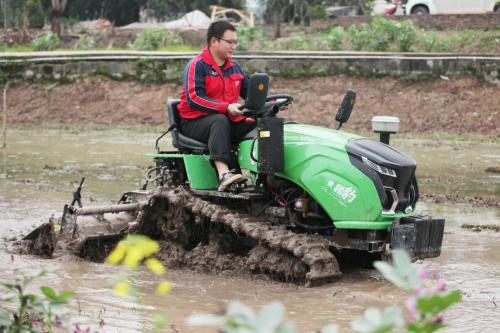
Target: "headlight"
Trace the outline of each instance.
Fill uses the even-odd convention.
[[[397,178],[397,175],[395,170],[382,166],[379,165],[371,161],[367,158],[363,156],[362,155],[362,160],[364,164],[365,164],[374,170],[381,174],[392,177]]]

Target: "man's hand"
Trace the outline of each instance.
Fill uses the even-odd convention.
[[[239,108],[243,105],[236,103],[232,103],[234,104],[229,104],[227,108],[227,114],[233,117],[240,116],[244,115],[243,114],[243,111]]]

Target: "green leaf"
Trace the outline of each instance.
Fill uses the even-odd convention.
[[[75,292],[71,290],[66,290],[64,291],[63,291],[58,295],[59,299],[67,299],[74,296],[75,294]]]
[[[40,289],[45,296],[51,301],[57,301],[58,299],[57,294],[52,288],[44,286],[43,285]]]
[[[25,299],[30,302],[32,303],[36,303],[38,300],[38,296],[34,294],[25,294],[24,296],[24,300]]]
[[[322,328],[319,333],[338,333],[338,326],[333,324],[331,324]]]
[[[285,319],[285,311],[286,313],[284,306],[278,302],[274,302],[270,304],[263,307],[259,313],[256,319],[256,326],[265,330],[273,331],[282,324]]]
[[[427,313],[431,315],[436,315],[446,309],[453,304],[458,303],[461,299],[461,295],[460,291],[454,291],[444,295],[434,295],[430,297],[421,297],[417,299],[417,307],[419,311],[423,313]]]
[[[354,331],[361,333],[384,333],[391,332],[395,328],[399,328],[403,327],[404,323],[403,316],[400,308],[396,307],[388,307],[382,312],[379,310],[374,308],[370,308],[365,311],[364,316],[355,320],[351,322],[351,326]]]
[[[227,319],[223,316],[219,316],[211,314],[195,314],[190,316],[189,316],[187,320],[188,325],[193,326],[207,326],[222,327]]]
[[[232,316],[238,318],[243,318],[247,320],[255,320],[256,316],[253,310],[249,307],[237,301],[231,301],[228,306],[227,313],[228,316]]]
[[[152,332],[159,332],[164,328],[165,328],[168,323],[169,319],[167,315],[162,314],[158,314],[153,317],[153,327]]]
[[[11,290],[16,289],[16,285],[11,283],[6,282],[2,282],[1,284],[0,282],[0,285],[6,288]]]
[[[0,308],[0,327],[5,326],[3,327],[8,327],[10,326],[12,322],[11,315],[8,311],[5,310]]]
[[[398,271],[394,269],[391,265],[385,262],[381,261],[376,261],[375,263],[374,261],[374,266],[385,278],[398,287],[399,287],[406,290],[410,289],[408,284],[404,276],[401,276]]]
[[[445,325],[441,323],[436,323],[425,321],[418,321],[420,322],[413,323],[409,325],[408,326],[408,332],[417,333],[431,333],[436,331],[444,327],[445,327]]]
[[[274,333],[295,333],[295,326],[290,323],[285,323],[279,327]],[[332,332],[335,333],[337,332]]]

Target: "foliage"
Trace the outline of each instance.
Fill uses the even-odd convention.
[[[452,51],[455,47],[453,41],[449,38],[445,36],[439,37],[434,30],[423,35],[420,38],[419,42],[422,48],[427,52],[448,52]]]
[[[354,50],[377,51],[387,51],[392,44],[396,45],[399,51],[409,51],[416,42],[419,30],[410,20],[407,20],[399,22],[379,17],[374,17],[371,24],[362,24],[358,26],[351,26],[348,30],[350,41]]]
[[[129,47],[136,50],[147,51],[156,50],[160,48],[164,44],[166,35],[164,29],[146,29],[138,35],[133,43],[129,43]]]
[[[183,45],[183,41],[179,34],[176,33],[169,30],[166,30],[165,43],[167,47],[176,47],[181,46]]]
[[[250,27],[243,25],[239,26],[237,31],[239,44],[238,48],[243,51],[246,51],[258,45],[258,48],[264,48],[265,44],[267,40],[263,29],[256,27]]]
[[[410,258],[407,253],[401,250],[395,250],[393,257],[393,265],[383,262],[377,262],[373,265],[384,275],[384,277],[397,286],[414,294],[408,300],[406,305],[410,321],[407,326],[408,332],[423,333],[430,333],[444,327],[444,319],[441,313],[447,309],[452,305],[459,302],[461,298],[461,293],[457,291],[446,292],[446,285],[444,281],[439,279],[437,272],[430,272],[424,267],[417,269],[411,262]],[[390,329],[385,331],[371,331],[374,332],[390,332]]]
[[[165,269],[162,263],[154,256],[160,249],[158,242],[150,239],[146,236],[140,235],[128,235],[124,240],[120,241],[116,247],[106,259],[106,262],[112,265],[123,265],[133,270],[138,270],[143,263],[150,272],[159,277],[165,276]],[[114,292],[121,296],[134,296],[137,302],[141,302],[139,290],[135,288],[130,284],[128,276],[124,274],[119,275],[114,287]],[[159,332],[165,327],[168,321],[168,317],[163,314],[156,314],[153,318],[153,332]],[[167,281],[161,279],[154,292],[158,295],[164,295],[170,292],[171,284]]]
[[[395,22],[399,32],[396,36],[396,40],[399,45],[399,50],[403,52],[408,52],[411,48],[417,41],[419,29],[414,25],[412,21],[408,20],[406,20],[399,22]]]
[[[250,308],[243,304],[233,300],[228,306],[227,312],[222,316],[207,314],[201,314],[189,316],[188,323],[193,326],[213,326],[221,328],[223,333],[294,333],[295,329],[293,325],[285,320],[285,309],[283,305],[277,301],[263,307],[259,313],[257,314]]]
[[[33,49],[35,51],[49,51],[53,50],[57,48],[60,42],[58,35],[53,33],[49,33],[45,35],[35,39],[32,43]]]
[[[325,41],[327,45],[329,50],[342,50],[343,48],[343,39],[346,34],[346,31],[341,27],[334,27],[330,29],[325,33],[319,36]]]
[[[12,303],[17,303],[15,313],[11,313],[0,307],[0,331],[6,333],[29,332],[53,332],[55,328],[64,328],[63,322],[68,312],[62,306],[68,304],[69,300],[75,293],[67,290],[58,293],[53,289],[45,286],[39,287],[43,297],[29,292],[27,289],[28,285],[38,278],[46,274],[46,271],[42,271],[34,275],[30,276],[24,275],[14,283],[2,282],[0,286],[8,291],[8,296],[0,298],[1,304]]]
[[[375,267],[383,274],[385,278],[398,287],[412,294],[406,303],[409,321],[405,323],[403,312],[400,307],[392,306],[382,310],[370,308],[365,311],[362,317],[358,318],[351,322],[351,328],[357,333],[389,333],[395,330],[399,332],[405,331],[415,333],[431,333],[444,327],[444,320],[441,313],[454,304],[460,301],[461,295],[459,291],[446,292],[446,286],[443,281],[438,279],[437,274],[430,272],[424,267],[420,269],[411,264],[410,258],[404,250],[394,250],[392,265],[385,262],[375,262]],[[238,302],[230,302],[225,315],[197,314],[189,317],[188,323],[193,326],[214,326],[220,328],[223,333],[291,333],[295,332],[293,325],[285,320],[285,308],[279,303],[275,302],[263,307],[259,314],[255,314],[252,309]],[[336,325],[330,325],[319,331],[323,333],[335,333],[339,330]]]
[[[327,17],[327,12],[326,14],[325,6],[320,4],[316,4],[309,7],[309,14],[311,18],[316,19],[322,19]]]
[[[46,10],[43,8],[41,0],[19,0],[13,1],[11,0],[10,3],[11,11],[11,15],[8,19],[11,25],[17,29],[21,29],[23,22],[23,18],[22,18],[24,6],[27,2],[29,14],[29,23],[31,28],[42,28],[44,24],[46,17]],[[0,26],[4,26],[4,3],[0,1],[0,7],[1,11],[0,20]]]
[[[93,49],[96,47],[96,43],[94,38],[92,36],[85,34],[80,34],[79,36],[79,40],[76,47],[79,49],[85,49],[83,50]]]

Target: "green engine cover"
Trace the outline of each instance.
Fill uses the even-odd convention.
[[[371,229],[386,229],[398,215],[394,214],[392,216],[382,215],[383,209],[376,189],[372,181],[364,174],[351,164],[345,148],[347,142],[351,139],[360,137],[349,133],[315,126],[299,124],[286,124],[284,128],[284,143],[285,167],[283,173],[276,174],[298,185],[320,204],[338,228]],[[250,158],[252,141],[248,140],[240,144],[238,159],[241,168],[258,172],[258,164]],[[258,156],[257,151],[257,142],[252,153],[254,157]]]

